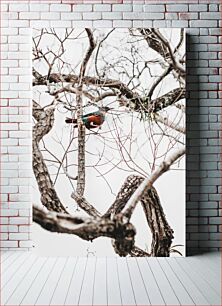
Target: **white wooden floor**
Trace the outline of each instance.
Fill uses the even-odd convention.
[[[219,253],[210,253],[192,257],[180,258],[102,258],[90,257],[86,258],[62,257],[40,257],[29,252],[21,252],[1,252],[1,300],[0,305],[112,305],[221,305],[221,281],[220,270],[221,258]]]

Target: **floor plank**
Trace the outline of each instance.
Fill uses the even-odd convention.
[[[202,278],[200,274],[195,271],[185,260],[182,261],[175,258],[174,260],[181,265],[181,267],[185,273],[191,277],[193,282],[195,283],[199,290],[209,303],[209,304],[214,305],[219,305],[221,300],[219,294],[217,294],[217,293],[214,288],[213,288]]]
[[[200,291],[194,282],[193,282],[191,277],[184,272],[184,271],[178,263],[177,261],[172,258],[171,257],[168,261],[168,262],[175,274],[179,276],[181,281],[185,287],[187,291],[196,305],[209,305],[209,303],[207,300]]]
[[[62,273],[54,293],[51,300],[50,305],[64,305],[65,301],[68,291],[72,278],[73,274],[74,274],[78,258],[75,258],[69,257],[64,269]]]
[[[82,284],[82,285],[79,298],[78,305],[92,305],[93,303],[93,293],[94,283],[95,273],[96,257],[88,257],[84,277]]]
[[[50,273],[46,283],[45,283],[43,288],[41,291],[40,295],[39,295],[35,304],[36,305],[50,305],[51,300],[57,285],[66,263],[68,259],[69,258],[62,257],[61,258],[57,258],[56,263]]]
[[[2,263],[6,261],[7,259],[8,258],[14,254],[15,252],[6,251],[4,252],[0,252],[0,262]]]
[[[115,257],[108,257],[106,261],[107,261],[106,265],[107,271],[107,297],[108,305],[122,305],[122,300],[121,296],[119,279],[118,274],[117,261]]]
[[[150,305],[150,300],[145,286],[143,278],[141,276],[140,271],[137,264],[136,259],[137,258],[127,258],[127,263],[131,281],[135,296],[135,298],[137,305]]]
[[[22,256],[22,252],[15,252],[13,255],[8,258],[7,259],[1,269],[1,273],[5,273],[9,267],[15,264],[17,259]]]
[[[7,269],[6,273],[1,272],[1,291],[5,285],[12,279],[12,277],[18,273],[19,273],[19,269],[22,269],[23,265],[28,258],[30,261],[30,256],[29,252],[26,252],[26,253],[19,257],[17,261],[12,264],[14,265],[12,265]]]
[[[151,305],[164,305],[166,304],[163,297],[159,287],[158,283],[157,283],[153,273],[149,266],[147,261],[146,258],[137,258],[137,264],[140,271],[140,273],[144,281]]]
[[[128,267],[127,265],[126,258],[119,258],[117,259],[118,275],[120,285],[120,289],[122,302],[123,305],[136,305],[136,301],[134,291],[129,273]]]
[[[179,305],[179,301],[175,291],[171,284],[169,282],[166,276],[162,270],[156,258],[147,258],[147,261],[154,276],[161,292],[165,302],[170,305]]]
[[[34,263],[30,267],[30,263],[28,260],[28,265],[25,269],[21,271],[21,275],[17,275],[15,279],[15,285],[11,280],[9,283],[3,290],[2,295],[5,290],[5,300],[4,304],[9,305],[19,305],[27,291],[29,290],[30,285],[38,274],[41,269],[44,265],[46,261],[46,258],[37,258]],[[3,302],[4,300],[4,294],[3,296]],[[23,272],[26,271],[25,273]]]
[[[199,273],[204,280],[212,287],[215,289],[218,294],[221,294],[221,270],[219,266],[218,269],[217,273],[213,272],[210,265],[206,265],[201,261],[194,257],[192,258],[186,258],[186,262],[198,273]]]
[[[195,258],[201,262],[202,263],[203,263],[211,269],[214,274],[218,275],[218,270],[220,269],[221,265],[221,255],[218,256],[217,252],[210,252],[212,253],[203,254],[196,257]]]
[[[107,279],[106,262],[106,258],[96,258],[95,275],[94,279],[93,298],[93,305],[106,305],[108,304],[107,295]]]
[[[158,261],[162,270],[172,287],[181,305],[195,305],[194,300],[193,302],[192,296],[190,296],[177,274],[175,274],[168,262],[170,260],[165,258],[161,257],[163,258],[158,258]]]
[[[88,257],[83,258],[67,257],[39,257],[29,252],[9,252],[9,255],[5,254],[2,264],[2,274],[1,305],[102,305],[197,305],[220,305],[221,298],[220,285],[220,253],[202,255],[185,258],[121,258],[117,257],[107,258]]]
[[[35,279],[30,286],[29,290],[27,291],[20,304],[21,305],[35,305],[35,304],[47,281],[53,268],[56,263],[56,259],[54,258],[47,258],[47,259],[44,265],[40,271],[39,272]]]
[[[67,295],[65,300],[64,305],[78,305],[79,298],[83,280],[85,272],[86,267],[87,259],[86,257],[81,257],[77,259],[77,263],[73,274],[71,280],[68,290]]]

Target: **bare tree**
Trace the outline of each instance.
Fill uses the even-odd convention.
[[[89,29],[80,30],[68,29],[61,31],[43,29],[35,32],[33,39],[33,86],[36,96],[33,101],[33,170],[41,196],[41,202],[45,209],[33,206],[33,220],[49,231],[76,235],[84,240],[91,241],[102,236],[111,238],[114,251],[121,256],[169,256],[173,237],[173,230],[168,223],[156,189],[152,185],[161,175],[179,162],[185,153],[184,144],[185,129],[184,125],[185,71],[185,58],[180,49],[184,42],[184,33],[182,29],[176,47],[160,30],[150,29],[130,29],[122,42],[123,47],[119,48],[112,41],[115,30],[97,32]],[[128,174],[114,201],[103,215],[85,196],[86,172],[87,167],[93,168],[111,189],[113,189],[106,177],[113,169],[120,169]],[[56,112],[68,112],[77,119],[77,135],[74,128],[70,129],[69,140],[66,146],[60,138],[55,139],[64,154],[60,158],[46,146],[44,138],[53,129]],[[114,109],[111,113],[112,122],[107,131],[87,131],[82,120],[84,109],[89,106],[101,105],[114,105]],[[150,253],[135,245],[136,227],[130,222],[138,201],[142,205],[145,216],[152,235],[152,241]],[[70,213],[66,204],[61,202],[54,183],[62,172],[73,189],[71,196],[80,209],[86,213],[88,217],[78,217]],[[139,116],[147,137],[142,145],[150,147],[152,160],[142,154],[138,136],[134,131],[133,124]],[[83,40],[84,55],[80,57],[77,53],[75,61],[67,55],[67,50]],[[100,152],[89,151],[87,144],[92,134],[103,148]],[[118,124],[126,114],[129,121],[129,127],[123,132]],[[167,92],[163,91],[162,86],[174,79],[175,88],[167,88]],[[147,165],[147,170],[135,160],[138,153]],[[53,39],[53,49],[45,47],[47,38]],[[86,156],[93,156],[95,162],[89,166],[86,162]],[[168,140],[164,153],[161,147],[164,138]],[[54,182],[49,167],[55,167]],[[108,152],[116,152],[116,158],[109,157]],[[49,103],[44,102],[46,93]],[[151,81],[147,85],[147,75]],[[70,161],[70,155],[76,157]],[[171,116],[169,109],[174,109]],[[145,56],[146,52],[152,55]],[[104,166],[107,170],[103,171]]]

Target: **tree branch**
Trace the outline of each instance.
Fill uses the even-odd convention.
[[[96,217],[101,217],[101,215],[99,211],[84,198],[86,197],[80,196],[76,193],[72,193],[71,197],[74,199],[81,209],[82,208],[89,216]]]
[[[59,212],[67,212],[65,208],[61,202],[56,192],[43,157],[41,152],[39,148],[39,143],[44,136],[50,131],[54,123],[54,115],[55,107],[53,106],[45,110],[40,106],[37,102],[33,101],[33,116],[37,121],[33,129],[33,142],[32,140],[33,148],[33,169],[41,196],[41,201],[44,206],[49,210]]]
[[[155,121],[157,121],[175,130],[180,133],[185,134],[186,134],[186,131],[184,127],[180,126],[177,124],[176,124],[170,120],[166,117],[161,116],[159,113],[156,113],[154,117]]]
[[[185,70],[183,66],[177,61],[175,56],[168,41],[166,39],[160,32],[159,30],[149,28],[151,29],[139,29],[140,32],[143,36],[149,46],[150,47],[162,56],[166,62],[174,68],[174,69],[178,74],[180,76],[184,79],[185,77]]]
[[[134,246],[134,239],[136,232],[134,227],[130,222],[125,222],[123,217],[119,214],[112,220],[104,218],[79,218],[69,215],[65,214],[45,211],[35,206],[33,208],[33,220],[40,225],[45,229],[54,232],[72,234],[77,236],[87,241],[91,241],[99,237],[108,237],[114,239],[115,251],[121,256],[126,256],[130,253]]]
[[[150,177],[146,178],[140,185],[134,193],[132,197],[130,199],[127,204],[127,206],[123,212],[125,216],[129,219],[130,219],[135,208],[137,204],[142,198],[147,191],[150,190],[153,184],[163,173],[167,171],[174,162],[185,154],[185,148],[181,148],[176,151],[164,161],[163,161],[157,169],[152,173]]]
[[[117,80],[107,79],[102,79],[95,77],[86,76],[82,78],[82,82],[86,85],[94,85],[98,87],[117,89],[120,91],[121,95],[125,96],[128,100],[125,106],[129,107],[134,110],[137,111],[143,110],[145,113],[156,112],[169,106],[175,103],[180,100],[185,98],[185,88],[178,88],[174,89],[167,93],[157,98],[150,101],[149,96],[142,97],[138,94],[129,89],[126,85],[121,82]],[[62,75],[62,77],[65,82],[69,82],[74,84],[79,82],[79,77],[75,75]],[[39,85],[46,85],[46,77],[38,76],[38,78],[33,81],[34,86]],[[53,81],[56,83],[61,82],[61,74],[54,74]],[[59,92],[68,91],[68,88],[59,90]],[[75,89],[73,93],[77,94],[79,92]],[[33,74],[36,76],[36,73]]]
[[[94,41],[93,34],[91,30],[89,29],[85,29],[87,33],[89,41],[89,47],[86,54],[84,58],[80,69],[80,73],[77,90],[78,92],[76,95],[77,118],[78,128],[78,173],[77,184],[76,193],[79,197],[83,197],[85,186],[85,127],[82,122],[83,108],[82,94],[83,84],[83,78],[86,70],[87,64],[91,56],[96,45]]]

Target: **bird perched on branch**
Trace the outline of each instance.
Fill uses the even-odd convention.
[[[97,111],[86,114],[82,116],[82,121],[86,128],[89,129],[97,128],[101,126],[104,122],[105,120],[105,116],[108,111],[112,109],[111,108],[106,106],[104,107],[100,107]],[[75,118],[66,118],[65,122],[70,124],[70,123],[74,124],[74,128],[78,127],[77,123],[77,119]]]

